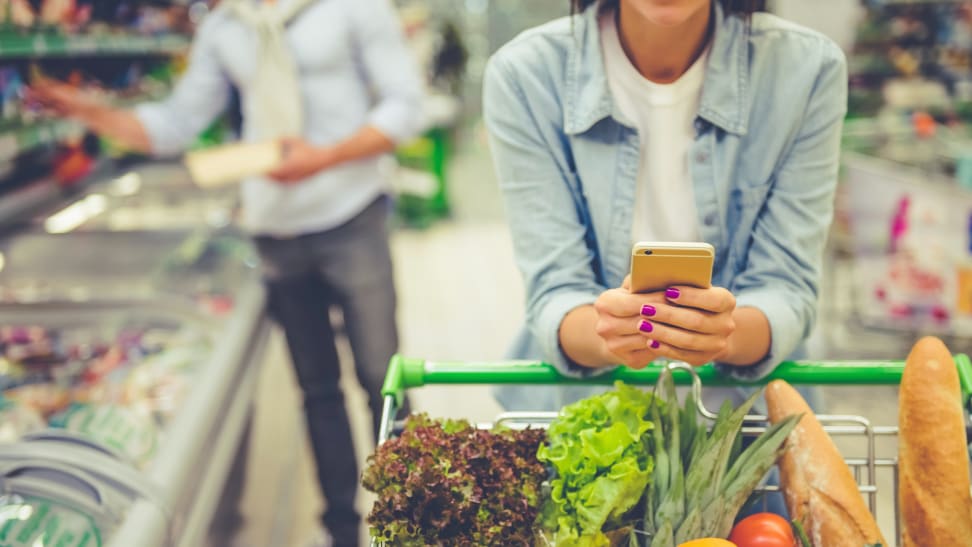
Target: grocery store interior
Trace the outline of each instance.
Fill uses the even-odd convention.
[[[193,68],[193,47],[209,47],[195,31],[231,12],[232,0],[2,0],[0,4],[0,546],[295,547],[332,544],[320,518],[325,508],[301,393],[284,330],[270,312],[265,259],[241,219],[242,199],[238,181],[203,184],[187,166],[192,154],[233,148],[246,117],[239,95],[180,152],[158,156],[100,133],[91,120],[34,91],[53,81],[119,113],[164,100]],[[972,353],[972,2],[943,0],[770,0],[764,9],[833,39],[846,56],[849,80],[834,212],[823,256],[817,321],[801,358],[811,362],[901,362],[922,335],[937,335],[954,354]],[[522,31],[571,13],[568,0],[394,0],[389,4],[422,82],[421,123],[376,162],[387,192],[399,354],[436,363],[504,362],[525,320],[525,291],[483,117],[483,77],[488,58]],[[321,312],[333,325],[354,445],[325,445],[323,452],[353,454],[361,472],[375,448],[371,411],[357,376],[346,320],[338,306]],[[424,386],[408,392],[411,411],[487,425],[504,411],[489,384]],[[898,424],[898,387],[893,385],[820,387],[812,409],[819,414],[866,417],[878,431]],[[892,467],[856,465],[855,476],[883,534],[898,538],[897,475]],[[834,435],[841,453],[876,461],[896,452],[894,435]],[[360,546],[370,542],[367,522],[376,494],[358,488]],[[322,101],[340,105],[350,97],[325,95],[339,86],[321,85]],[[337,26],[321,34],[349,36]]]

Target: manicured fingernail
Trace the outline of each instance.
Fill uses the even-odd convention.
[[[672,287],[674,288],[670,288],[665,291],[665,296],[670,299],[675,299],[679,298],[680,294],[680,293],[679,289]]]
[[[655,316],[656,312],[656,308],[651,305],[644,305],[641,310],[641,315],[649,317]]]
[[[649,333],[653,331],[653,326],[650,322],[642,320],[639,326],[640,331],[645,333]]]
[[[660,343],[656,340],[652,340],[650,344],[650,348],[654,349],[658,349],[660,347]]]

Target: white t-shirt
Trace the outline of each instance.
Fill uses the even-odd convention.
[[[601,48],[610,91],[625,122],[636,127],[640,138],[640,155],[632,231],[633,241],[697,241],[699,237],[693,186],[689,171],[688,153],[695,136],[694,122],[697,115],[708,54],[708,48],[678,80],[669,84],[658,84],[644,78],[632,64],[622,48],[614,14],[609,13],[601,17]]]

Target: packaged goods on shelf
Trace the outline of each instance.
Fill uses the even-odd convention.
[[[61,428],[87,436],[115,450],[140,465],[145,465],[152,459],[160,430],[185,398],[194,366],[210,351],[210,344],[202,334],[191,330],[159,327],[127,327],[116,330],[77,325],[72,327],[7,326],[0,330],[0,348],[3,354],[3,387],[0,398],[45,418],[49,426]]]
[[[2,31],[11,34],[27,31],[70,34],[85,32],[106,32],[123,30],[145,35],[192,31],[188,7],[179,3],[156,4],[144,2],[109,2],[98,0],[3,0],[0,4],[0,25],[7,28]]]

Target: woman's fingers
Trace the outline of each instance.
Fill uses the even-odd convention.
[[[735,308],[735,298],[728,290],[721,288],[702,289],[678,286],[660,292],[644,294],[633,294],[625,287],[602,292],[594,305],[598,318],[595,328],[597,333],[604,342],[604,348],[622,364],[634,368],[641,368],[661,357],[687,362],[694,365],[699,365],[722,358],[728,354],[729,337],[736,328],[731,314]]]
[[[668,305],[659,305],[645,304],[640,311],[641,319],[653,323],[659,323],[689,331],[705,334],[714,334],[728,336],[735,330],[735,324],[731,313],[724,313],[718,314],[692,308]]]
[[[665,302],[664,293],[633,294],[624,289],[612,289],[602,293],[593,305],[600,315],[609,315],[621,318],[629,318],[638,316],[645,305],[654,304],[661,304]]]
[[[693,287],[678,286],[665,289],[664,294],[667,301],[675,305],[702,310],[715,313],[723,313],[735,309],[736,303],[734,295],[726,289],[721,287],[714,287],[707,289],[701,289]]]
[[[649,350],[641,349],[641,350],[630,352],[625,361],[621,363],[630,368],[638,370],[642,369],[649,365],[658,358],[658,354],[653,350]]]
[[[600,314],[595,325],[595,332],[604,339],[613,336],[637,335],[639,332],[638,328],[640,319],[630,317],[622,318],[607,314]]]
[[[625,336],[616,336],[605,340],[605,344],[608,350],[613,354],[619,357],[623,357],[627,354],[633,352],[642,352],[651,349],[646,346],[644,337],[634,334]]]
[[[701,366],[709,363],[714,360],[718,360],[719,356],[706,352],[701,352],[691,351],[675,347],[656,341],[649,341],[649,345],[652,351],[655,355],[675,361],[679,361],[687,363],[693,366]]]
[[[692,352],[702,352],[716,354],[723,354],[728,348],[728,337],[720,334],[707,334],[683,329],[660,323],[643,320],[639,325],[639,329],[643,337],[651,341]]]

